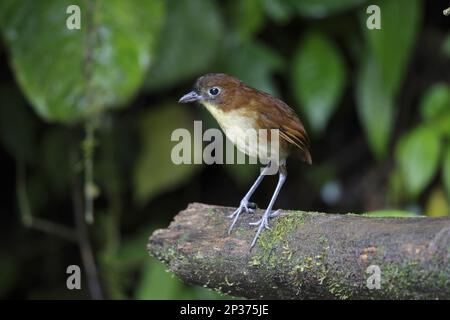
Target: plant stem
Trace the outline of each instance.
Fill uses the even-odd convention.
[[[16,191],[18,207],[19,212],[22,224],[26,227],[32,229],[56,236],[72,242],[76,242],[77,236],[73,230],[63,225],[57,223],[33,216],[28,196],[26,182],[26,168],[24,162],[20,160],[16,160]]]
[[[83,214],[83,205],[82,196],[80,192],[80,187],[77,181],[77,176],[75,175],[73,179],[73,201],[75,221],[77,231],[78,243],[84,268],[87,274],[87,282],[92,299],[97,300],[103,300],[103,294],[99,279],[98,273],[92,248],[89,237],[89,234],[85,218]]]
[[[83,148],[84,170],[84,191],[85,213],[85,220],[88,224],[92,224],[94,221],[94,206],[93,202],[97,192],[95,184],[93,180],[93,161],[95,145],[94,126],[92,120],[87,120],[85,128],[85,139],[83,142]]]

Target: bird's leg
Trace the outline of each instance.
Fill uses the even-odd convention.
[[[266,210],[261,220],[257,222],[259,223],[259,225],[258,229],[250,247],[251,248],[255,245],[258,238],[261,232],[264,227],[268,228],[268,221],[271,216],[276,215],[277,215],[279,211],[277,210],[276,212],[272,213],[272,209],[274,204],[281,189],[285,181],[287,176],[287,172],[286,168],[284,164],[281,164],[279,170],[279,179],[275,190],[273,194],[267,209]]]
[[[247,212],[253,212],[256,207],[256,204],[249,202],[250,199],[253,194],[263,179],[269,167],[266,167],[260,174],[256,180],[247,193],[241,201],[239,207],[228,217],[232,219],[233,219],[232,223],[229,228],[228,233],[230,234],[241,213],[245,210]]]

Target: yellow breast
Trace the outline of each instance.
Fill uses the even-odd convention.
[[[258,157],[261,159],[267,159],[267,150],[266,152],[267,143],[262,139],[258,139],[259,135],[258,127],[256,122],[257,116],[241,109],[229,111],[225,111],[215,106],[208,103],[203,103],[203,104],[216,120],[229,140],[234,144],[235,144],[238,150],[252,157]],[[278,152],[278,148],[275,150],[271,150],[273,156],[277,156]]]

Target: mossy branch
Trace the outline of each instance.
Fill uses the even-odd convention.
[[[450,218],[381,218],[367,217],[351,214],[343,215],[293,211],[285,211],[271,222],[271,229],[264,231],[255,248],[250,251],[249,246],[256,230],[247,223],[258,219],[262,213],[261,209],[253,214],[243,214],[235,230],[228,236],[227,231],[230,222],[227,216],[235,209],[195,203],[177,215],[168,228],[154,232],[149,241],[148,251],[167,265],[169,269],[185,282],[207,287],[235,296],[256,299],[262,298],[289,299],[450,299]],[[379,267],[380,289],[376,288],[378,278],[371,265]]]

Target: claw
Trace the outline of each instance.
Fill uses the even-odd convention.
[[[270,218],[277,217],[281,211],[281,209],[279,209],[269,214],[269,216],[267,217]],[[258,225],[262,222],[263,218],[262,218],[255,222],[250,222],[249,225]],[[265,227],[268,229],[270,229],[269,225],[268,227],[268,218],[267,220],[265,224]]]
[[[240,204],[240,205],[232,214],[228,216],[231,219],[233,219],[232,223],[229,228],[228,233],[229,234],[230,234],[240,215],[244,210],[247,213],[252,213],[255,211],[256,205],[255,203],[249,202],[247,200],[243,199]]]
[[[268,216],[271,218],[276,217],[281,213],[281,209],[279,209],[273,212]]]
[[[268,225],[269,218],[275,217],[279,215],[280,211],[281,210],[277,210],[274,212],[270,213],[267,211],[266,211],[261,219],[256,222],[248,223],[251,225],[259,225],[257,232],[251,244],[250,248],[253,248],[263,228],[268,229],[270,230],[269,223]]]
[[[232,214],[227,216],[227,217],[231,219],[235,217],[238,213],[240,209],[241,208],[239,208],[235,210]]]

